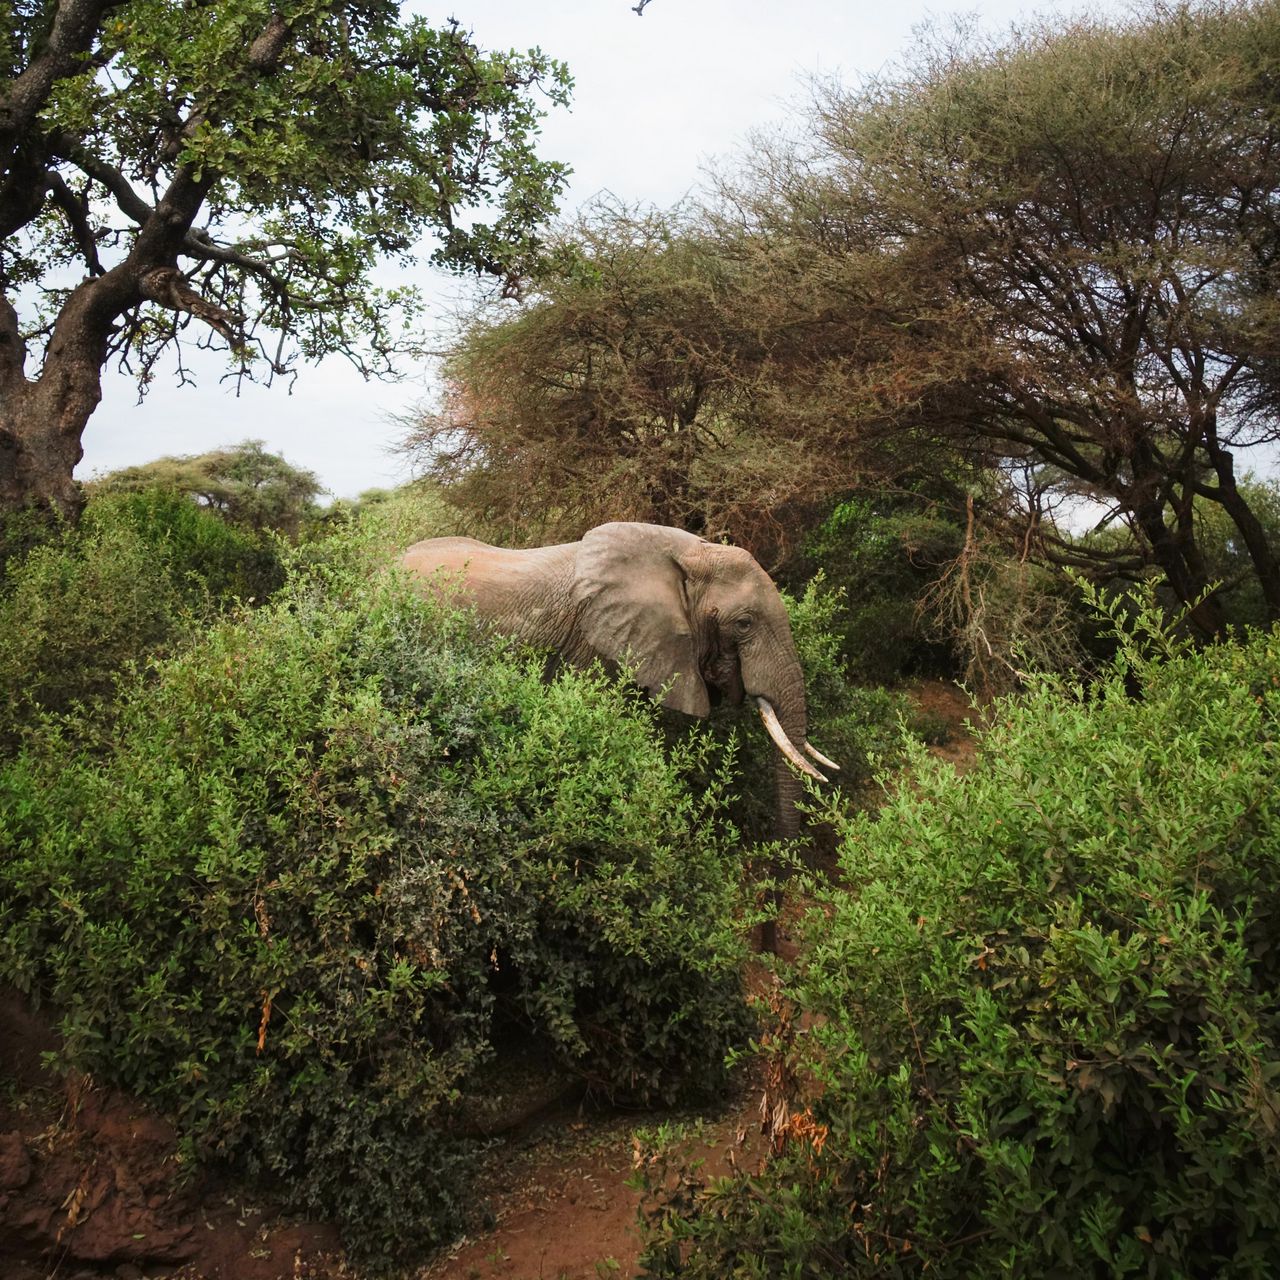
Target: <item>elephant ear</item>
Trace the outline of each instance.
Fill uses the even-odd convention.
[[[700,540],[684,531],[639,523],[618,522],[599,526],[584,536],[578,549],[573,599],[579,610],[579,633],[597,656],[631,665],[638,683],[656,696],[665,688],[663,705],[700,718],[710,714],[709,695],[700,674],[696,641],[680,557],[700,544]]]

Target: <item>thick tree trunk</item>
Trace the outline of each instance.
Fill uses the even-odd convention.
[[[8,307],[0,319],[0,446],[0,513],[29,507],[52,509],[71,519],[79,513],[80,494],[72,473],[82,456],[81,436],[101,397],[101,372],[111,319],[119,311],[119,300],[101,278],[84,282],[69,297],[50,336],[39,378],[29,380],[24,373],[26,352],[17,331],[16,316]]]
[[[67,295],[48,340],[40,372],[33,380],[26,376],[27,351],[13,304],[0,295],[0,513],[27,507],[51,507],[72,518],[81,504],[72,472],[82,456],[81,436],[101,397],[101,375],[115,321],[144,300],[200,319],[230,338],[233,318],[195,293],[176,269],[177,258],[194,219],[217,175],[207,171],[198,178],[186,167],[177,172],[153,214],[144,223],[126,260],[104,273],[89,275]]]
[[[78,515],[82,497],[72,474],[82,455],[81,434],[100,398],[100,388],[95,369],[93,378],[79,377],[59,386],[47,385],[47,379],[21,387],[0,399],[0,514],[30,507],[51,509],[72,520]]]
[[[1272,620],[1280,619],[1280,563],[1261,523],[1239,490],[1235,479],[1233,454],[1211,440],[1208,451],[1218,479],[1218,489],[1209,495],[1221,504],[1239,532],[1252,562]]]

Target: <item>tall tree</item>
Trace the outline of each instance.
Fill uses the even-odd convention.
[[[457,24],[400,19],[397,0],[15,0],[0,17],[0,511],[31,503],[74,510],[81,433],[100,397],[101,369],[114,356],[146,386],[162,353],[193,340],[228,351],[239,375],[269,377],[290,372],[297,358],[342,352],[367,373],[387,372],[396,353],[412,348],[415,290],[374,281],[377,262],[410,263],[424,235],[438,236],[434,262],[516,281],[539,251],[538,228],[553,210],[566,170],[534,155],[540,100],[566,101],[568,73],[541,53],[486,55]]]
[[[634,519],[674,525],[714,538],[729,535],[765,560],[774,560],[799,531],[793,514],[833,488],[828,458],[807,448],[803,437],[775,429],[790,423],[771,411],[777,388],[770,370],[771,315],[767,277],[721,250],[692,210],[642,211],[601,203],[562,231],[556,243],[560,271],[546,274],[521,303],[491,304],[468,318],[444,363],[444,401],[412,426],[406,448],[484,528],[511,540],[575,537],[602,519]]]
[[[1198,504],[1221,506],[1246,548],[1272,617],[1280,617],[1280,561],[1236,476],[1236,456],[1280,436],[1275,376],[1280,260],[1280,15],[1278,0],[1161,5],[1118,29],[1087,19],[1030,27],[1000,47],[931,37],[899,76],[850,91],[836,84],[820,90],[812,117],[814,148],[776,147],[727,206],[741,233],[810,257],[800,300],[827,340],[790,349],[793,386],[803,387],[810,355],[826,369],[843,342],[849,412],[831,422],[831,448],[862,446],[870,437],[944,440],[1033,469],[1029,517],[1055,494],[1081,493],[1107,504],[1184,602],[1203,592],[1208,576],[1195,533]],[[1044,520],[1035,531],[1045,551],[1069,560],[1083,552]],[[1195,615],[1205,631],[1217,631],[1222,619],[1211,599]]]

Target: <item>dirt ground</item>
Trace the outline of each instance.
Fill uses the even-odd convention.
[[[495,1161],[485,1184],[494,1206],[494,1223],[485,1233],[462,1239],[423,1271],[420,1280],[619,1280],[634,1276],[641,1246],[638,1224],[640,1192],[626,1185],[634,1172],[637,1126],[655,1125],[661,1117],[619,1116],[584,1118],[565,1115],[543,1125]],[[759,1164],[765,1147],[759,1131],[759,1088],[747,1088],[722,1116],[692,1120],[683,1147],[711,1173],[726,1173],[732,1164]]]
[[[288,1219],[228,1184],[185,1177],[172,1128],[137,1101],[81,1078],[59,1081],[44,1069],[40,1055],[56,1043],[51,1030],[13,991],[0,989],[0,1280],[139,1280],[143,1277],[202,1280],[360,1280],[343,1256],[333,1227]],[[639,1192],[630,1188],[637,1128],[656,1126],[664,1117],[583,1111],[562,1101],[527,1119],[490,1153],[477,1184],[488,1205],[489,1227],[462,1239],[420,1272],[419,1280],[628,1280],[637,1273]],[[686,1149],[712,1172],[759,1165],[768,1147],[761,1126],[763,1081],[741,1085],[720,1115],[686,1123]],[[964,772],[973,762],[974,748],[964,722],[974,716],[963,693],[940,681],[929,681],[909,691],[943,738],[929,750]],[[757,991],[768,980],[763,970],[750,978]]]
[[[918,714],[938,726],[945,740],[929,745],[929,753],[950,763],[962,774],[972,766],[975,758],[975,747],[970,725],[981,723],[982,711],[974,708],[968,696],[952,682],[936,679],[915,681],[907,690]]]
[[[173,1129],[135,1100],[81,1077],[59,1083],[42,1068],[39,1055],[55,1043],[49,1027],[11,988],[0,991],[0,1260],[0,1280],[139,1280],[144,1277],[194,1280],[360,1280],[344,1258],[337,1232],[327,1225],[292,1221],[233,1187],[209,1179],[185,1181]],[[625,1185],[633,1170],[636,1129],[672,1117],[590,1112],[561,1102],[522,1126],[489,1155],[476,1183],[489,1205],[489,1224],[483,1234],[462,1238],[421,1272],[421,1280],[590,1280],[633,1276],[640,1246],[637,1224],[639,1193]],[[758,1092],[744,1089],[722,1117],[688,1121],[688,1149],[719,1172],[734,1160],[759,1159]]]
[[[11,988],[0,991],[0,1280],[85,1280],[106,1276],[127,1280],[164,1275],[179,1280],[259,1280],[340,1274],[335,1268],[313,1269],[306,1262],[338,1254],[339,1240],[332,1227],[280,1221],[234,1189],[208,1179],[185,1179],[172,1128],[135,1099],[97,1086],[85,1076],[60,1082],[43,1068],[40,1054],[56,1043],[46,1019],[34,1014]]]

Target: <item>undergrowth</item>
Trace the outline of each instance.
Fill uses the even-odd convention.
[[[875,815],[827,814],[839,833],[842,880],[810,884],[815,904],[801,929],[801,963],[785,974],[764,1051],[775,1090],[774,1131],[781,1152],[760,1175],[708,1182],[688,1170],[676,1180],[661,1158],[648,1165],[650,1231],[645,1273],[651,1277],[1010,1276],[1273,1277],[1280,1266],[1280,808],[1276,784],[1280,731],[1280,633],[1188,652],[1165,638],[1151,609],[1125,624],[1112,612],[1120,652],[1108,672],[1088,689],[1053,676],[1035,679],[1026,695],[1004,701],[967,777],[916,752],[909,785],[897,786]]]
[[[85,712],[41,719],[0,775],[0,976],[56,1009],[64,1042],[60,1060],[146,1097],[178,1121],[187,1159],[218,1159],[284,1193],[297,1209],[337,1219],[354,1257],[375,1270],[404,1264],[454,1234],[473,1212],[472,1145],[459,1120],[468,1087],[501,1039],[534,1041],[599,1094],[642,1104],[710,1096],[724,1087],[726,1051],[743,1037],[741,875],[722,816],[724,779],[695,793],[686,779],[708,772],[703,734],[664,749],[650,704],[592,673],[566,673],[548,686],[541,661],[478,634],[469,618],[429,605],[393,574],[370,577],[354,536],[317,556],[267,606],[239,612],[119,683],[109,731]]]

